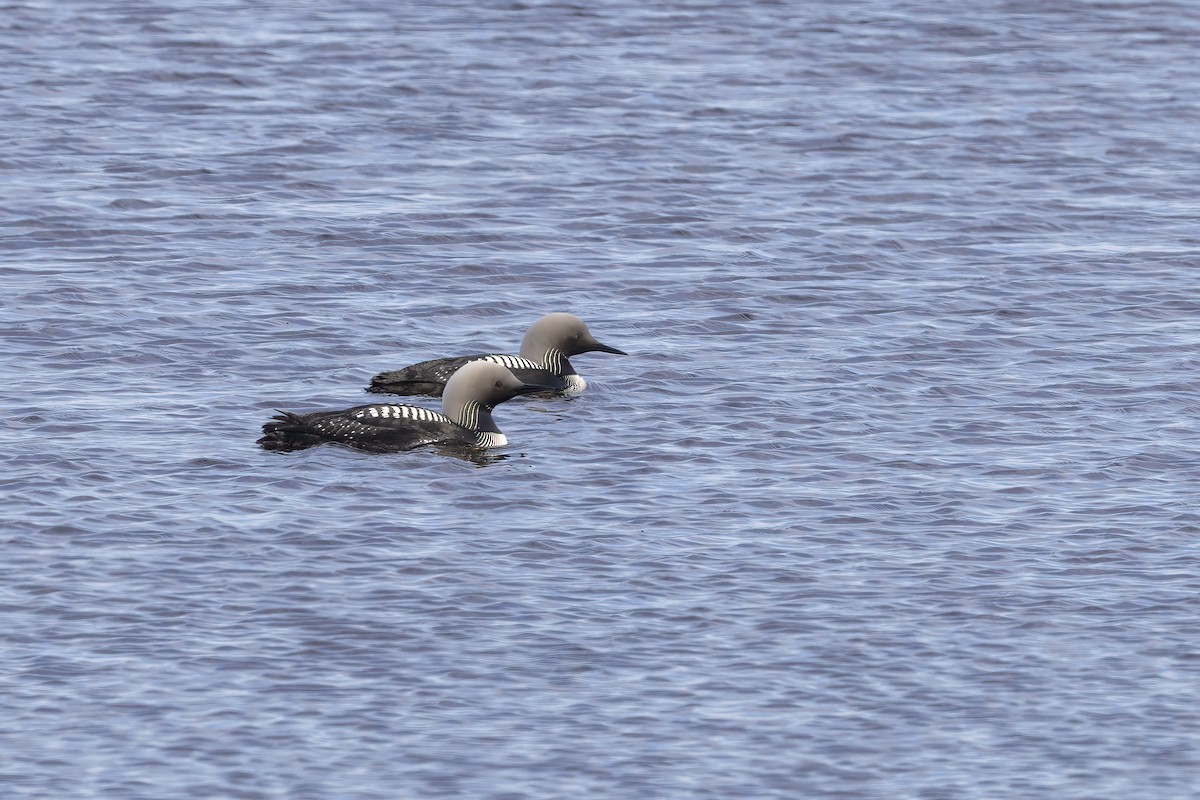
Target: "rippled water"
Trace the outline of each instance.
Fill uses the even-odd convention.
[[[1057,798],[1193,798],[1200,772],[1200,553],[1196,190],[1200,13],[1192,3],[970,0],[937,8],[915,3],[290,3],[12,2],[0,10],[0,267],[3,670],[0,677],[0,785],[6,798]],[[370,375],[436,355],[515,350],[532,320],[560,309],[585,317],[598,338],[632,355],[577,358],[591,389],[576,401],[514,400],[495,413],[512,445],[478,465],[430,451],[380,456],[329,446],[292,454],[263,453],[252,443],[274,407],[303,411],[363,404]]]

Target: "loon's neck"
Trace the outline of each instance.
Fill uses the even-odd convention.
[[[454,413],[448,414],[450,418],[460,425],[473,431],[501,434],[501,432],[494,420],[491,413],[491,408],[482,406],[478,401],[472,400],[464,404]]]
[[[567,356],[561,349],[551,347],[547,349],[542,355],[540,361],[545,369],[558,376],[563,377],[577,374],[570,362]]]
[[[475,435],[475,446],[483,449],[503,447],[507,444],[507,438],[500,430],[492,417],[490,408],[482,406],[476,401],[472,400],[467,402],[460,410],[459,416],[454,417],[455,422],[472,431]]]

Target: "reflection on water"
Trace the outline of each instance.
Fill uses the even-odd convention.
[[[510,458],[515,454],[493,450],[487,450],[460,445],[442,444],[433,447],[439,454],[470,462],[480,467],[497,464]]]

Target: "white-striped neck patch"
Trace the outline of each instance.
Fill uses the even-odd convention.
[[[565,354],[560,350],[556,348],[550,348],[545,355],[543,368],[557,375],[562,375],[569,367],[569,363]]]
[[[481,407],[478,401],[470,400],[461,408],[459,424],[465,427],[478,430]]]

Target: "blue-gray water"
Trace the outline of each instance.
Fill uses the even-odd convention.
[[[8,3],[0,11],[0,544],[0,793],[6,798],[493,798],[927,798],[1194,798],[1200,780],[1200,405],[1199,12],[1193,3],[1056,0],[789,3],[609,2],[284,3],[64,0]],[[261,452],[253,442],[274,408],[303,411],[363,404],[370,375],[436,355],[515,350],[527,325],[547,311],[573,311],[626,356],[586,355],[575,362],[592,387],[576,401],[514,400],[495,413],[512,443],[488,464],[427,452],[378,456],[331,446],[286,455]]]

